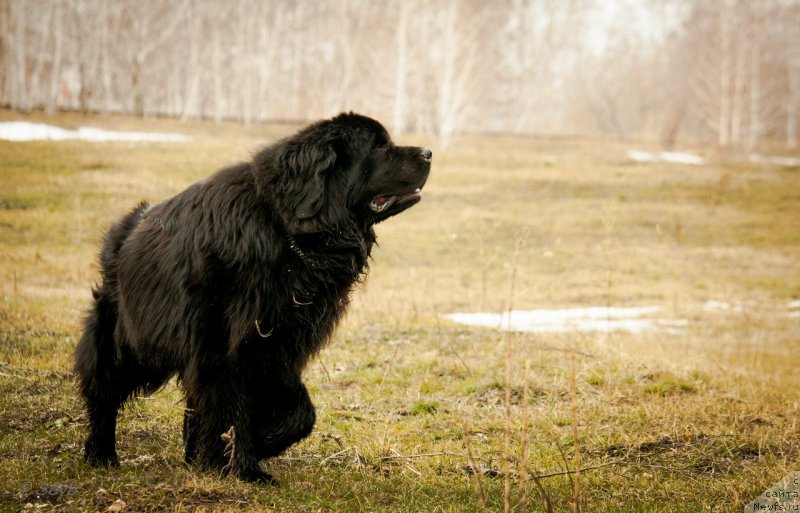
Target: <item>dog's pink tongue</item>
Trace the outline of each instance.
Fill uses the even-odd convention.
[[[384,205],[390,198],[390,196],[381,196],[374,198],[373,202],[375,206],[380,207]]]

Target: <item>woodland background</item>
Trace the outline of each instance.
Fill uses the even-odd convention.
[[[667,149],[682,141],[707,148],[775,146],[797,148],[800,99],[800,3],[793,0],[671,0],[600,2],[585,0],[328,0],[239,0],[228,2],[212,0],[0,0],[0,104],[21,111],[59,109],[192,119],[235,120],[244,124],[315,119],[345,110],[363,111],[382,120],[395,132],[433,133],[445,145],[454,133],[585,134],[656,138]]]

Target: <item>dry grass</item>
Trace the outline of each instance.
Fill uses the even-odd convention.
[[[357,292],[348,319],[306,375],[319,415],[316,433],[280,458],[264,463],[283,483],[277,488],[251,485],[184,467],[181,454],[181,397],[174,385],[125,409],[119,424],[120,469],[96,470],[82,464],[80,450],[86,424],[69,371],[71,353],[96,272],[95,251],[103,227],[138,201],[162,199],[227,163],[239,160],[291,127],[248,128],[68,115],[56,119],[61,125],[185,132],[196,138],[189,144],[0,143],[0,473],[0,505],[9,510],[104,510],[119,498],[133,511],[258,510],[301,511],[606,511],[737,511],[774,481],[800,466],[798,318],[790,318],[786,302],[800,298],[800,174],[798,170],[722,164],[699,167],[630,164],[623,159],[627,147],[611,142],[504,138],[462,138],[447,152],[436,150],[433,174],[422,204],[377,228],[380,244],[368,282]],[[678,332],[534,334],[507,335],[450,324],[439,316],[452,311],[505,310],[513,297],[514,308],[659,304],[665,317],[689,320]],[[729,310],[704,309],[709,299],[732,304]]]

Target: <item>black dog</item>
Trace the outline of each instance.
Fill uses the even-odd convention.
[[[186,461],[232,473],[246,480],[270,481],[271,477],[259,468],[258,460],[277,455],[312,432],[316,414],[300,375],[308,361],[325,344],[345,310],[354,285],[365,275],[375,236],[372,226],[418,203],[431,166],[431,152],[428,148],[394,146],[380,122],[351,113],[316,123],[255,155],[253,161],[224,169],[152,208],[143,202],[107,231],[100,254],[103,281],[93,292],[95,302],[85,321],[85,330],[75,352],[75,369],[88,412],[89,430],[84,459],[95,465],[116,465],[115,430],[118,410],[130,396],[155,392],[176,373],[185,391],[184,441]],[[227,431],[235,436],[232,452],[221,437]]]

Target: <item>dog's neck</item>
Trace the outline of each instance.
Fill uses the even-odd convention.
[[[318,269],[334,267],[342,267],[350,270],[356,276],[365,272],[368,266],[371,249],[375,241],[375,234],[371,228],[367,228],[365,233],[361,233],[355,230],[337,229],[330,233],[308,234],[301,234],[296,236],[285,229],[285,239],[291,252],[309,269]],[[331,239],[348,241],[344,244],[332,244]]]

